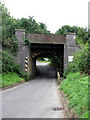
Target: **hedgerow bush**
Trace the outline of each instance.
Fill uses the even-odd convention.
[[[78,71],[78,70],[74,63],[72,62],[70,63],[68,64],[70,65],[68,65],[66,70],[64,71],[63,75],[66,79],[67,74],[71,72],[74,73],[77,71]]]
[[[15,35],[14,34],[11,38],[10,42],[11,46],[11,52],[14,54],[12,55],[16,55],[18,50],[18,42]]]
[[[84,72],[87,73],[89,72],[89,64],[90,60],[89,62],[89,56],[90,54],[88,50],[88,45],[85,45],[85,46],[82,50],[78,51],[79,52],[75,54],[73,62],[74,62],[74,64],[78,71]]]
[[[11,54],[7,51],[3,50],[2,53],[2,71],[7,73],[10,72],[16,72],[18,74],[22,74],[21,71],[20,67],[17,63],[16,65],[12,56],[12,54]]]
[[[57,56],[53,56],[50,58],[51,64],[60,74],[62,77],[63,71],[63,62],[62,58],[60,58]]]
[[[23,76],[24,77],[26,82],[28,82],[30,79],[30,75],[28,73],[24,73]]]
[[[10,54],[6,51],[2,51],[2,71],[5,72],[13,72],[13,69],[14,61],[11,55],[8,55]]]
[[[13,71],[16,72],[20,77],[22,74],[21,69],[19,65],[18,64],[14,64],[13,67]]]
[[[90,42],[89,40],[87,44],[86,42],[86,46],[85,44],[81,50],[80,50],[74,55],[73,62],[69,63],[69,64],[67,68],[64,73],[64,77],[65,76],[70,72],[74,73],[79,71],[83,73],[84,71],[84,73],[88,73],[89,75],[90,70],[89,65],[90,67],[90,55],[89,48]]]
[[[84,74],[81,75],[78,71],[77,73],[70,73],[68,74],[66,79],[61,83],[60,88],[65,94],[67,98],[68,96],[69,102],[69,107],[74,109],[74,112],[79,116],[77,117],[84,118],[88,118],[88,76]]]

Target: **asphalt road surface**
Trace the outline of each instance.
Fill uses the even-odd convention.
[[[5,90],[2,93],[2,117],[5,118],[64,118],[65,116],[65,114],[63,110],[61,111],[54,111],[51,109],[58,107],[62,107],[62,104],[58,96],[57,90],[57,86],[55,80],[56,79],[55,76],[56,74],[54,69],[46,63],[42,63],[38,62],[37,63],[39,70],[39,72],[37,77],[31,81],[23,84],[16,87]]]

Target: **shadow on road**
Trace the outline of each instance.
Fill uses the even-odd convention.
[[[54,78],[56,78],[56,70],[51,66],[47,63],[43,63],[37,62],[37,64],[36,64],[38,69],[37,70],[37,75],[36,73],[37,77],[37,78],[41,79],[39,78],[43,79],[42,78],[44,79],[45,78],[51,78],[49,79]]]

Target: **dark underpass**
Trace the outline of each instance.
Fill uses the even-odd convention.
[[[56,44],[57,45],[49,44],[50,45],[44,44],[31,44],[31,46],[29,47],[31,47],[33,63],[34,63],[33,68],[36,68],[36,62],[37,58],[44,57],[48,57],[54,59],[55,56],[58,57],[58,61],[55,61],[54,64],[54,69],[52,66],[52,68],[55,72],[54,72],[54,76],[56,79],[56,72],[55,69],[56,71],[58,67],[59,69],[60,74],[61,72],[61,76],[63,74],[64,64],[64,45]],[[52,78],[53,73],[52,75],[53,72],[51,72],[51,67],[43,65],[42,68],[43,66],[43,71],[40,71],[40,66],[37,67],[39,67],[38,70],[38,74],[42,75],[41,76],[42,78],[45,74],[46,77],[50,77],[50,74]],[[57,64],[60,60],[62,64],[60,65],[62,66],[58,66],[58,64]],[[44,72],[45,67],[46,69]]]
[[[51,78],[54,79],[52,78],[56,78],[56,72],[55,68],[54,68],[47,64],[50,64],[45,62],[46,63],[41,62],[43,63],[37,62],[36,63],[37,67],[37,72],[36,70],[37,74],[36,74],[38,78],[42,79],[43,78],[49,78],[47,79]]]

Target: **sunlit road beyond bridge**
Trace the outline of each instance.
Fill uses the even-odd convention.
[[[38,67],[39,71],[39,75],[34,79],[29,82],[23,84],[13,88],[9,89],[3,91],[2,95],[2,99],[3,103],[2,104],[2,108],[3,118],[65,118],[65,112],[64,110],[58,111],[54,111],[51,109],[58,107],[63,107],[57,92],[57,87],[55,79],[56,79],[55,77],[56,73],[54,69],[46,63],[43,63],[37,62]]]

